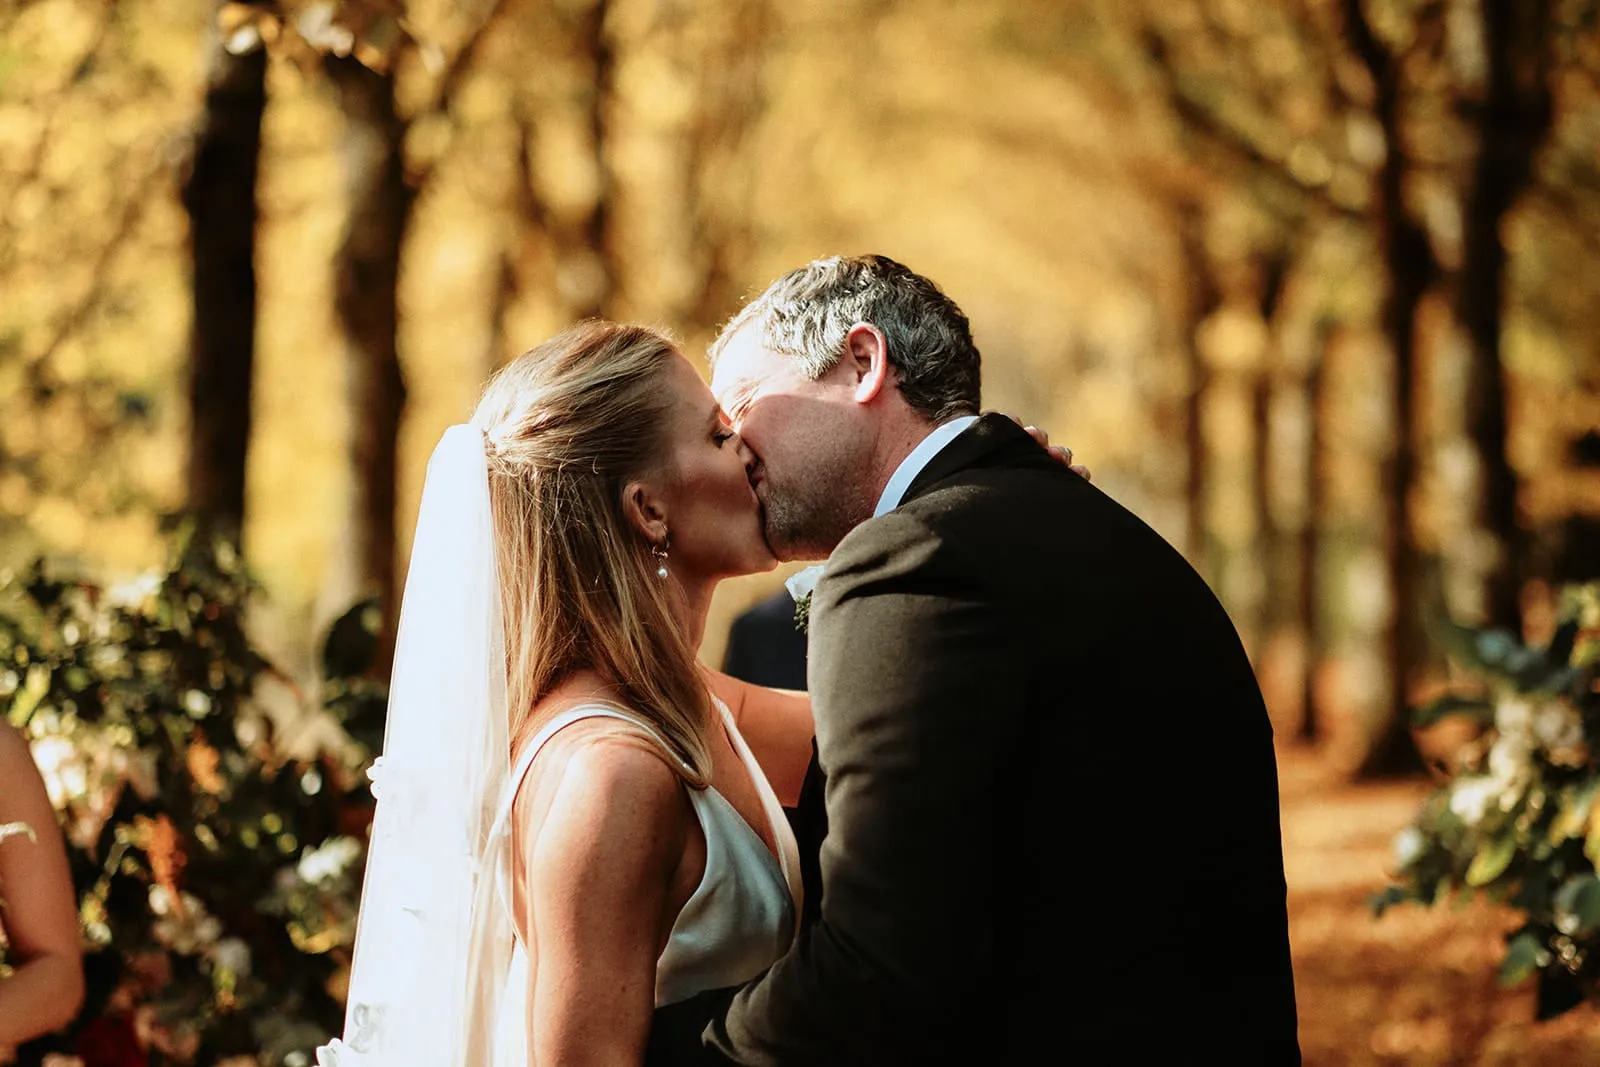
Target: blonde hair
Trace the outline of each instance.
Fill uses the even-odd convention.
[[[623,491],[630,480],[662,470],[668,461],[665,425],[671,398],[660,377],[678,353],[672,341],[650,328],[586,321],[514,359],[489,381],[472,421],[485,435],[504,617],[512,737],[520,736],[534,707],[574,671],[591,669],[615,686],[629,710],[657,730],[684,766],[674,768],[695,788],[708,784],[711,764],[706,738],[711,705],[691,648],[676,620],[650,544],[623,512]]]

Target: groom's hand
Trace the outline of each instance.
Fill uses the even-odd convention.
[[[1018,416],[1004,413],[1020,426],[1042,447],[1053,457],[1086,480],[1092,480],[1091,472],[1085,465],[1075,464],[1073,451],[1067,446],[1050,446],[1048,433],[1040,427],[1029,425],[1024,425]]]

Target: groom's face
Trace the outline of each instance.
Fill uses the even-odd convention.
[[[759,324],[753,322],[740,329],[723,348],[712,377],[712,391],[756,460],[749,477],[763,508],[763,524],[767,543],[780,561],[824,559],[851,528],[871,513],[872,506],[857,476],[870,435],[865,414],[854,400],[855,376],[843,364],[817,381],[804,376],[797,360],[766,348]]]

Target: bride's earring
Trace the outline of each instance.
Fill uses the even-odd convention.
[[[651,550],[658,562],[657,577],[665,581],[669,576],[667,565],[669,555],[670,537],[661,544],[653,544]]]

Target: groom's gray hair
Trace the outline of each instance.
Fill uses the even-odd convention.
[[[709,351],[713,366],[730,338],[747,325],[758,324],[767,348],[799,360],[807,377],[815,381],[831,371],[842,357],[847,334],[858,322],[874,325],[884,334],[889,362],[898,374],[900,391],[914,411],[934,424],[979,411],[981,399],[981,359],[964,312],[931,281],[884,255],[822,258],[783,276],[728,321]]]

